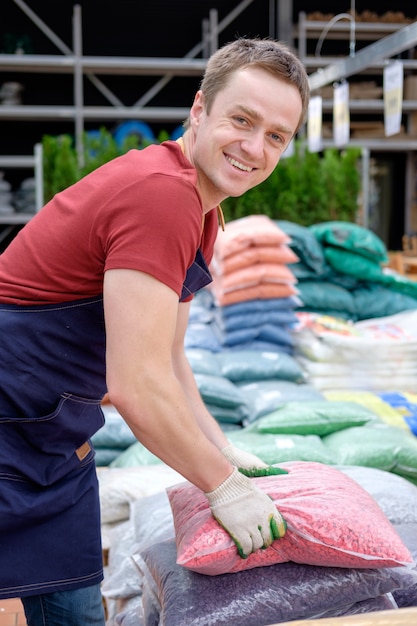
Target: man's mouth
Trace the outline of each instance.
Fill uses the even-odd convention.
[[[243,171],[250,172],[254,169],[241,163],[230,157],[226,156],[226,158],[230,164],[231,164],[235,167]]]

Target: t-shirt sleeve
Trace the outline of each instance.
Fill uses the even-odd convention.
[[[179,178],[162,174],[156,174],[141,180],[140,185],[134,183],[117,192],[97,216],[97,235],[105,252],[105,271],[111,269],[132,269],[148,273],[168,286],[180,295],[186,271],[193,261],[201,238],[202,220],[202,209],[199,197],[193,185]]]

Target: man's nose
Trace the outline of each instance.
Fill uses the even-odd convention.
[[[247,136],[242,143],[242,149],[249,155],[254,158],[259,158],[263,155],[264,149],[265,138],[263,132],[254,132]]]

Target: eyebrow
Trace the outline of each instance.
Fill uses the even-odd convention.
[[[238,105],[237,108],[250,117],[254,119],[259,121],[263,120],[263,116],[258,112],[257,111],[245,106],[246,105]],[[275,126],[274,129],[279,132],[281,132],[292,135],[293,133],[292,129],[287,128],[289,127],[279,125],[281,126]]]

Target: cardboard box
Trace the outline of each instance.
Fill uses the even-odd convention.
[[[349,96],[351,100],[356,99],[381,99],[383,95],[383,87],[377,85],[376,81],[362,81],[364,82],[349,83]],[[320,93],[323,99],[328,99],[332,100],[334,95],[334,90],[333,86],[329,85],[321,88]]]
[[[409,100],[417,100],[417,75],[409,75],[404,78],[404,99]]]

